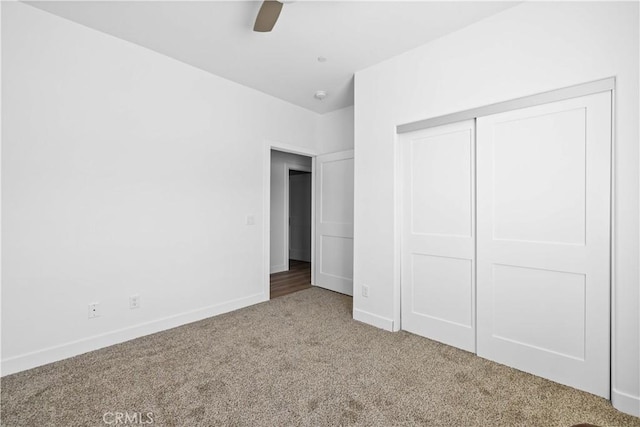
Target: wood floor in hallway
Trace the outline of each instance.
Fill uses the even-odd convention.
[[[302,261],[290,260],[290,269],[287,271],[276,273],[270,275],[270,298],[275,298],[305,289],[311,288],[311,263]]]

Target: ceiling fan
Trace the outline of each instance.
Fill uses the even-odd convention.
[[[275,25],[282,9],[283,3],[276,0],[264,0],[258,13],[254,26],[253,31],[258,32],[270,32]]]

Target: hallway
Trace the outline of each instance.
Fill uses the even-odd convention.
[[[312,287],[311,282],[311,263],[302,261],[290,260],[290,270],[272,274],[270,276],[270,297],[271,299],[275,298]]]

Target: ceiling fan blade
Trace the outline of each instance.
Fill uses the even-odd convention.
[[[283,4],[278,1],[274,0],[265,0],[262,4],[257,16],[253,30],[257,32],[270,32],[273,28],[280,14]]]

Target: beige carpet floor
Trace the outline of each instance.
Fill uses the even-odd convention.
[[[602,426],[640,426],[640,419],[619,413],[605,400],[483,359],[466,352],[404,332],[391,333],[351,320],[352,299],[315,287],[261,304],[6,377],[1,380],[1,425],[6,426],[106,426],[103,417],[114,425],[116,412],[124,413],[159,426],[334,426],[343,425],[390,426],[570,426],[581,422]]]

